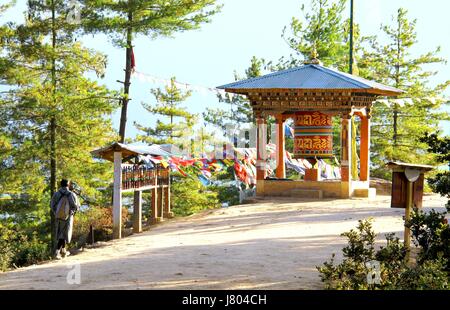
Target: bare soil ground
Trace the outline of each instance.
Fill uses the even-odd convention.
[[[289,198],[270,200],[211,211],[185,218],[171,220],[152,227],[149,231],[123,239],[105,243],[98,247],[84,250],[61,261],[53,261],[0,274],[0,289],[321,289],[322,285],[316,267],[329,259],[332,253],[340,253],[347,240],[339,235],[355,227],[359,219],[374,218],[374,227],[382,246],[385,233],[394,232],[401,238],[403,233],[403,209],[390,209],[390,196],[378,196],[375,200],[369,201],[363,199],[315,201],[301,201]],[[68,284],[66,278],[71,266],[79,262],[81,273],[81,284]],[[424,197],[424,208],[443,209],[446,200],[435,195]]]

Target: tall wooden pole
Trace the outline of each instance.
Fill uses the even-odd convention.
[[[154,186],[151,191],[152,192],[151,197],[151,213],[150,224],[154,224],[159,222],[160,221],[160,217],[158,205],[158,172],[155,168],[155,173]]]
[[[256,183],[257,181],[256,190],[256,194],[259,196],[264,196],[265,191],[264,186],[264,182],[266,170],[266,159],[267,159],[266,155],[267,133],[267,125],[266,121],[262,116],[258,116],[256,119],[257,128],[256,133],[256,150],[257,154],[256,163]]]
[[[261,117],[256,120],[257,128],[257,133],[256,150],[257,154],[256,165],[256,177],[257,181],[262,181],[265,179],[266,167],[266,155],[267,133],[267,124],[264,118]]]
[[[408,222],[411,218],[411,213],[413,202],[413,182],[412,182],[408,180],[407,185],[407,200],[405,210],[405,222]],[[406,250],[406,262],[409,262],[410,258],[411,231],[410,228],[405,225],[404,232],[404,246]]]
[[[167,187],[165,187],[164,202],[164,212],[163,216],[167,218],[173,218],[174,216],[173,212],[171,210],[171,196],[170,198],[171,192],[170,194],[171,184],[170,176],[169,167],[166,171],[167,175]]]
[[[361,117],[361,131],[360,136],[361,134],[360,151],[360,181],[369,181],[369,177],[370,155],[369,151],[370,147],[370,116],[366,115]]]
[[[142,191],[138,190],[134,192],[134,199],[133,203],[134,207],[133,214],[133,233],[138,233],[142,232]]]
[[[285,141],[284,122],[283,117],[281,114],[276,116],[276,133],[277,137],[276,150],[276,160],[277,164],[276,173],[277,178],[282,178],[282,179],[286,177],[285,164],[285,160],[284,156],[285,152]]]
[[[350,36],[349,43],[350,47],[349,52],[349,73],[352,74],[353,74],[353,54],[354,46],[353,48],[354,42],[353,44],[354,38],[354,9],[353,0],[350,0]]]
[[[351,145],[351,114],[343,114],[341,121],[341,198],[350,198],[351,196],[351,162],[352,158]]]

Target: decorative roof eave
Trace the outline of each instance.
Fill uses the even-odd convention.
[[[170,156],[171,154],[154,145],[152,146],[144,146],[142,147],[115,142],[109,146],[95,150],[91,152],[92,155],[112,162],[114,161],[114,152],[122,152],[122,158],[127,158],[142,155],[166,156]]]
[[[322,92],[345,93],[357,94],[365,93],[369,95],[380,96],[396,96],[401,95],[405,91],[395,91],[376,89],[341,89],[343,88],[337,89],[332,89],[314,88],[310,89],[298,88],[252,88],[242,89],[227,88],[223,89],[227,92],[232,93],[243,95],[247,95],[251,93],[256,93],[279,92]]]
[[[389,168],[393,169],[397,167],[411,168],[420,170],[425,171],[429,171],[435,169],[435,167],[430,165],[415,164],[407,163],[396,161],[391,161],[393,162],[389,162],[385,165]]]

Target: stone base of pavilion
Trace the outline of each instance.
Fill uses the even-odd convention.
[[[271,180],[257,180],[256,193],[258,197],[273,196],[295,197],[309,199],[343,198],[343,199],[355,197],[366,198],[374,198],[376,195],[376,189],[369,186],[369,181],[358,181],[344,182],[340,180],[308,181],[298,180],[299,181]]]

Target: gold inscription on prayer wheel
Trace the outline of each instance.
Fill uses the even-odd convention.
[[[294,140],[294,158],[300,158],[329,157],[333,156],[332,116],[316,111],[312,112],[304,112],[297,112],[295,115]]]

